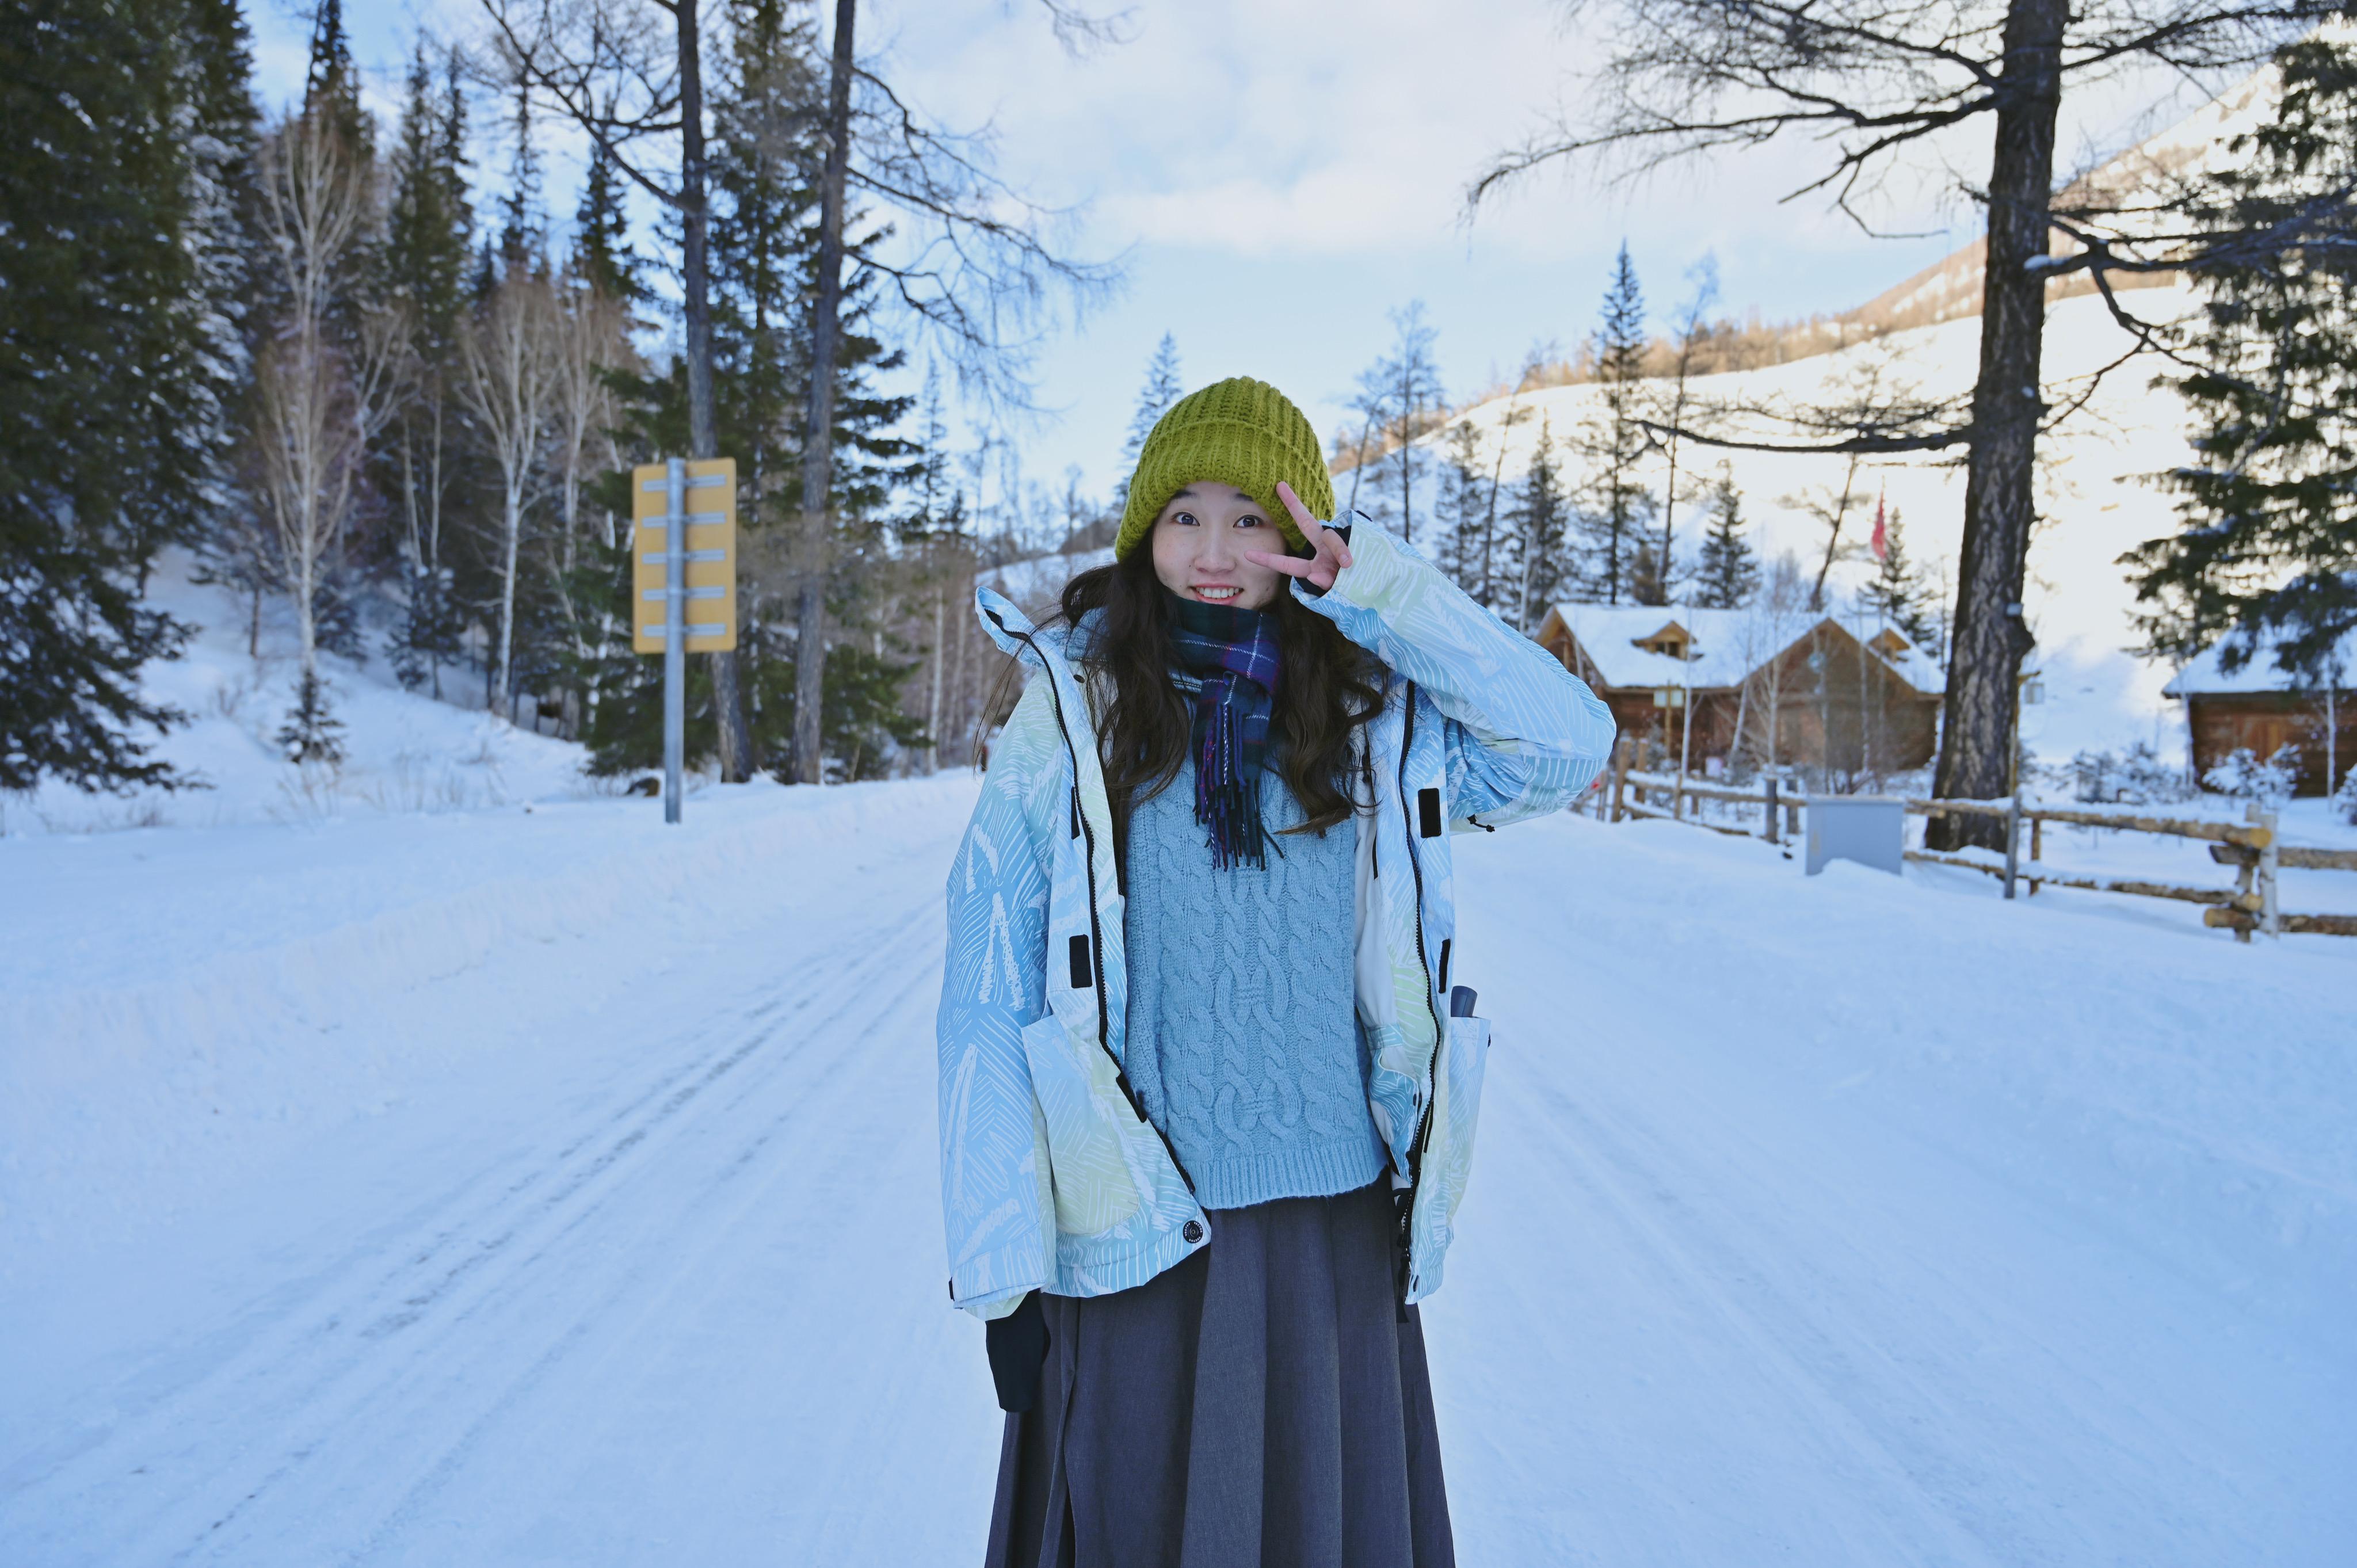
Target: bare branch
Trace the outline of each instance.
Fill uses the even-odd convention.
[[[1831,442],[1810,445],[1739,438],[1716,435],[1682,424],[1662,424],[1641,417],[1637,422],[1656,438],[1675,437],[1700,446],[1722,449],[1796,455],[1886,455],[1941,450],[1970,444],[1975,432],[1969,424],[1939,430],[1909,435],[1866,434]]]
[[[1135,38],[1135,6],[1131,5],[1105,15],[1097,15],[1066,0],[1040,0],[1049,16],[1052,32],[1071,58],[1081,60],[1103,48],[1124,45]]]
[[[480,0],[496,33],[497,68],[475,61],[477,80],[503,87],[519,81],[540,94],[581,129],[622,174],[655,199],[674,210],[682,207],[680,190],[661,181],[625,149],[646,136],[675,136],[683,127],[675,52],[656,27],[618,19],[612,7],[579,0]],[[530,22],[519,27],[515,12],[529,9]]]

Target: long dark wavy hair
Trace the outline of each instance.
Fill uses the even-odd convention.
[[[1074,649],[1081,661],[1111,678],[1111,705],[1097,716],[1107,789],[1114,814],[1116,846],[1125,843],[1131,803],[1158,792],[1174,779],[1189,753],[1192,718],[1189,699],[1169,679],[1176,661],[1170,636],[1168,593],[1155,575],[1150,548],[1138,547],[1125,560],[1081,574],[1068,583],[1060,598],[1060,618],[1072,626],[1092,611],[1103,612],[1085,645]],[[1302,807],[1306,821],[1292,832],[1321,832],[1347,819],[1356,804],[1350,776],[1354,731],[1380,711],[1382,666],[1328,621],[1281,591],[1266,612],[1275,618],[1281,665],[1273,705],[1270,761]]]

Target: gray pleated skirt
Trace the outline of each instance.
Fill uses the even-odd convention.
[[[1042,1297],[1050,1344],[1034,1410],[1007,1417],[986,1564],[996,1568],[1448,1568],[1455,1562],[1424,1344],[1415,1308],[1401,1322],[1394,1296],[1394,1210],[1385,1182],[1334,1197],[1289,1199],[1211,1214],[1212,1244],[1141,1287],[1097,1298]]]

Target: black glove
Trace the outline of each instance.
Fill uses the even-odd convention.
[[[1028,1412],[1036,1402],[1049,1337],[1038,1291],[1028,1294],[1013,1312],[985,1324],[987,1353],[999,1404],[1008,1413]]]

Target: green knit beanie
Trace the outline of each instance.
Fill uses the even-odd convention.
[[[1125,558],[1148,533],[1163,507],[1181,489],[1200,480],[1227,484],[1254,498],[1294,550],[1307,549],[1307,541],[1275,492],[1278,480],[1290,484],[1305,507],[1318,520],[1332,520],[1335,502],[1330,477],[1313,427],[1300,410],[1274,387],[1252,378],[1233,377],[1181,398],[1163,413],[1145,442],[1128,488],[1125,509],[1114,545],[1115,558]]]

